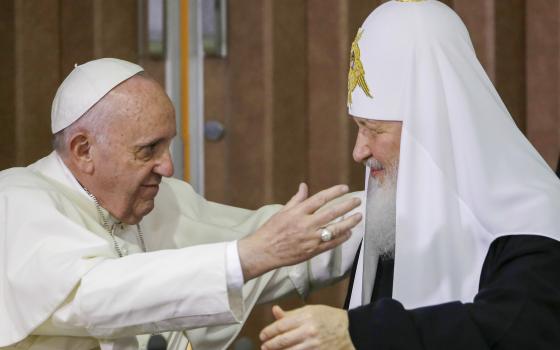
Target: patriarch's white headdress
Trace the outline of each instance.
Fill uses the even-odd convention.
[[[398,120],[403,121],[397,191],[397,211],[396,248],[393,296],[409,308],[454,300],[471,301],[477,291],[482,264],[491,242],[498,237],[506,235],[531,234],[560,239],[560,182],[553,172],[516,126],[505,106],[477,59],[466,28],[458,16],[444,4],[433,0],[410,2],[390,1],[377,8],[365,21],[352,46],[352,59],[349,77],[349,112],[352,116],[380,120]]]

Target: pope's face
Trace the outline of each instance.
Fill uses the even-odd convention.
[[[371,167],[371,171],[370,175],[378,180],[382,183],[385,176],[389,170],[398,167],[402,122],[398,121],[389,121],[371,120],[353,117],[354,120],[358,127],[358,132],[353,153],[354,160],[365,165],[369,160]]]
[[[118,219],[129,224],[137,223],[154,208],[154,202],[162,177],[173,175],[173,166],[169,148],[172,139],[176,134],[174,110],[169,99],[159,85],[152,81],[141,77],[135,77],[122,84],[111,92],[111,113],[115,113],[105,131],[106,137],[102,137],[92,148],[94,167],[93,178],[96,184],[96,195],[102,206]]]

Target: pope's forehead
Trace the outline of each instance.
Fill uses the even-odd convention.
[[[120,84],[109,92],[99,103],[97,107],[101,113],[97,116],[103,117],[104,122],[111,127],[108,129],[118,130],[116,134],[121,135],[125,134],[138,135],[146,133],[160,125],[175,124],[175,114],[173,106],[170,100],[164,91],[156,81],[142,77],[133,77]]]
[[[171,101],[161,86],[155,80],[141,76],[135,76],[120,84],[109,92],[106,96],[110,101],[114,108],[124,107],[125,108],[140,108],[142,109],[150,107],[155,108],[173,109]]]
[[[143,75],[138,74],[124,81],[111,90],[111,93],[115,92],[122,93],[127,93],[133,95],[146,93],[150,94],[156,92],[165,95],[163,88],[153,79]]]

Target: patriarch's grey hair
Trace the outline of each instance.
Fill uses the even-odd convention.
[[[376,251],[382,259],[393,258],[395,251],[396,225],[396,197],[398,170],[397,161],[386,168],[386,174],[381,184],[376,178],[370,178],[367,196],[367,203],[366,222],[367,234],[372,241]]]

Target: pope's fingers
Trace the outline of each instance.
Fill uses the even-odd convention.
[[[312,223],[318,227],[321,227],[326,225],[337,218],[342,216],[346,214],[352,210],[360,206],[361,202],[361,198],[354,197],[337,204],[330,207],[324,210],[321,210],[315,213],[311,217]]]
[[[347,193],[349,189],[347,185],[337,185],[330,188],[321,191],[312,196],[304,201],[298,205],[305,213],[311,214],[324,205],[330,201],[343,195]]]
[[[332,232],[334,238],[340,236],[341,234],[350,230],[358,224],[362,219],[362,213],[354,213],[354,214],[336,223],[328,225],[326,228]]]
[[[308,198],[308,186],[304,183],[300,183],[298,189],[297,193],[287,202],[282,210],[286,210],[293,207]]]
[[[317,254],[321,254],[321,253],[332,249],[336,247],[344,242],[349,239],[351,235],[351,231],[350,230],[337,234],[339,235],[335,237],[331,240],[326,242],[322,242],[319,249]]]
[[[325,242],[321,242],[318,254],[331,249],[343,243],[347,240],[352,236],[352,232],[350,229],[358,224],[362,219],[362,214],[356,213],[333,225],[326,228],[333,233],[331,240]],[[322,241],[321,234],[321,230],[318,230],[318,239]]]

